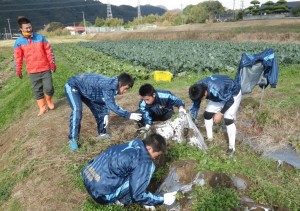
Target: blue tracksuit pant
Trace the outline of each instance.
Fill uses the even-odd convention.
[[[106,133],[106,129],[104,127],[103,122],[104,118],[103,111],[105,109],[106,105],[102,103],[93,102],[85,98],[80,94],[76,88],[73,88],[67,84],[65,86],[65,93],[66,95],[72,111],[70,115],[69,139],[72,140],[77,141],[80,133],[81,122],[82,116],[82,102],[83,102],[88,106],[95,118],[97,123],[98,135],[104,133]]]

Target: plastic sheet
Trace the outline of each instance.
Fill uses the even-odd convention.
[[[159,124],[157,124],[152,127],[152,131],[153,131],[163,136],[166,140],[170,140],[175,141],[179,143],[181,143],[184,141],[203,150],[207,150],[207,146],[205,142],[203,137],[197,127],[192,120],[192,119],[189,114],[186,114],[173,120],[169,120]]]
[[[175,191],[179,192],[183,194],[192,191],[195,185],[199,185],[203,186],[205,184],[204,175],[200,173],[197,173],[194,179],[190,182],[186,184],[181,183],[180,181],[180,177],[177,173],[177,167],[172,167],[169,172],[169,173],[167,177],[161,185],[156,192],[156,194],[161,194]],[[180,211],[181,207],[179,203],[178,202],[169,206],[165,205],[166,209],[169,211]]]

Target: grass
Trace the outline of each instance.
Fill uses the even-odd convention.
[[[230,210],[239,206],[237,199],[240,194],[247,195],[258,202],[276,207],[288,208],[290,210],[296,210],[300,207],[299,190],[300,180],[300,171],[292,168],[278,168],[275,161],[262,158],[247,146],[239,145],[237,153],[232,159],[228,159],[225,154],[226,140],[220,139],[208,151],[204,152],[185,144],[175,144],[168,152],[167,157],[172,161],[188,159],[195,159],[199,164],[197,170],[201,172],[205,171],[220,172],[232,175],[241,174],[251,182],[250,188],[241,193],[237,193],[223,187],[212,188],[208,187],[197,187],[192,194],[197,199],[193,206],[195,210],[207,210],[223,208],[223,210]],[[299,72],[300,64],[286,67],[280,67],[280,72],[278,88],[274,89],[267,88],[263,103],[262,110],[247,105],[241,109],[240,114],[241,119],[254,121],[268,133],[287,143],[291,143],[295,148],[300,147],[299,122],[295,115],[299,114],[300,94]],[[22,116],[23,112],[35,102],[32,93],[29,78],[25,75],[22,81],[16,77],[9,78],[1,90],[0,95],[0,128],[4,128]],[[11,196],[13,188],[19,183],[25,181],[35,169],[35,164],[25,164],[18,172],[16,167],[20,165],[24,159],[21,148],[22,144],[22,139],[18,146],[12,151],[1,156],[12,164],[0,170],[0,204],[5,203]],[[95,156],[94,147],[101,151],[108,147],[109,143],[101,144],[89,139],[80,140],[82,144],[81,150],[76,156],[83,159],[70,162],[66,169],[71,178],[71,184],[74,189],[78,189],[82,194],[86,193],[81,177],[81,170],[87,160]],[[186,90],[190,85],[209,74],[201,75],[192,75],[174,78],[172,83],[137,80],[131,92],[136,92],[142,83],[149,82],[157,88],[178,91]],[[71,69],[68,63],[58,56],[57,67],[57,72],[53,74],[56,98],[64,98],[63,87],[67,79],[73,75],[79,73],[77,70]],[[88,195],[81,205],[80,210],[141,210],[142,208],[136,205],[124,208],[116,206],[102,206],[94,202]],[[170,163],[166,163],[166,165],[156,171],[151,182],[156,183],[164,177]],[[10,210],[27,210],[17,199],[10,203]],[[259,99],[260,89],[252,95],[243,98],[251,101],[250,96],[255,100]],[[62,149],[62,153],[68,153],[67,150]],[[232,78],[234,73],[229,73]],[[189,98],[184,96],[185,100]]]

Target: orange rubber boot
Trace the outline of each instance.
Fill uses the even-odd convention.
[[[48,106],[50,110],[53,110],[55,107],[54,103],[52,101],[52,96],[50,96],[46,95],[46,101]]]
[[[47,112],[48,110],[46,105],[46,101],[43,97],[42,99],[37,100],[37,103],[40,109],[39,114],[38,112],[38,116],[40,116]]]

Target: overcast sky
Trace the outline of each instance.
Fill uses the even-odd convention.
[[[151,4],[149,5],[155,6],[160,5],[165,6],[168,10],[175,9],[180,9],[190,4],[196,5],[197,4],[204,1],[205,0],[140,0],[140,5]],[[245,8],[249,7],[252,0],[219,0],[220,3],[225,7],[229,9],[233,9],[233,4],[235,9],[244,8]],[[117,5],[117,6],[122,5],[130,5],[136,8],[138,0],[129,0],[131,1],[125,0],[99,0],[103,3],[107,3],[110,2],[110,4]],[[260,0],[258,1],[262,4],[270,0]],[[287,2],[297,1],[299,0],[287,0]],[[277,2],[277,0],[273,0],[273,2]]]

